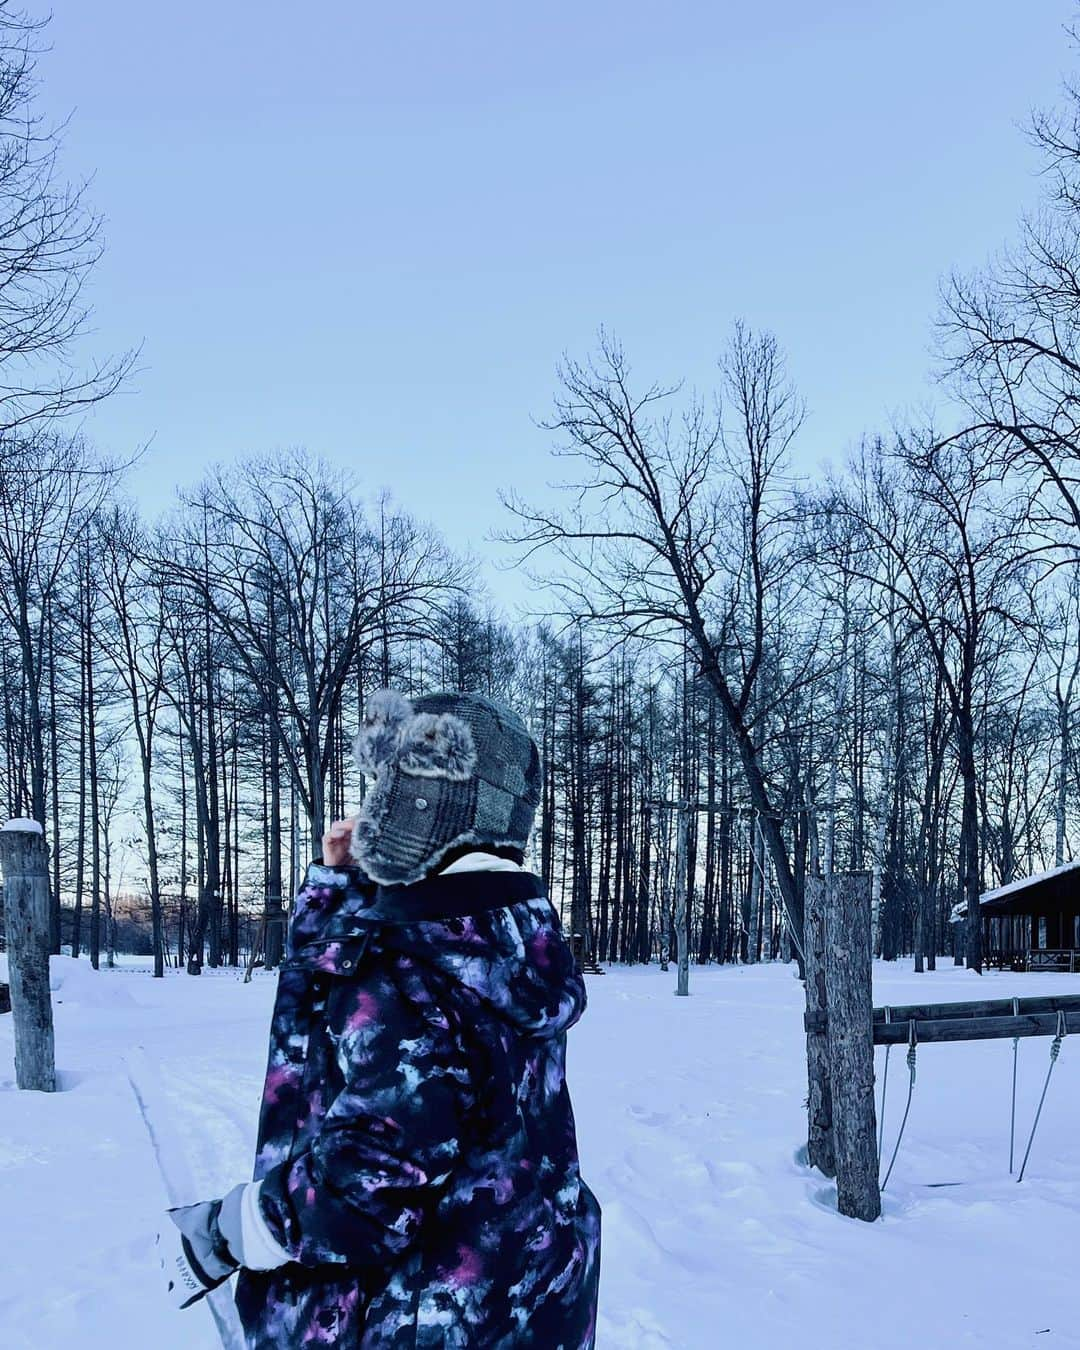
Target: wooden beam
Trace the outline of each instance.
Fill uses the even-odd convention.
[[[874,1045],[907,1044],[911,1026],[914,1021],[916,1039],[918,1043],[953,1042],[1020,1037],[1052,1036],[1058,1034],[1060,1013],[1048,1012],[1021,1016],[979,1017],[953,1017],[942,1019],[893,1021],[873,1025]],[[1064,1013],[1065,1029],[1068,1034],[1080,1034],[1080,1011]]]
[[[886,1022],[887,1018],[892,1021],[937,1020],[953,1017],[994,1016],[1011,1016],[1014,1012],[1014,999],[998,999],[929,1004],[877,1007],[873,1008],[873,1020],[875,1024]],[[1020,997],[1016,1001],[1016,1011],[1020,1013],[1048,1013],[1080,1011],[1080,994],[1070,995]]]
[[[914,1020],[917,1024],[954,1020],[963,1022],[1007,1019],[1011,1021],[1015,1014],[1021,1017],[1056,1014],[1059,1010],[1069,1015],[1080,1014],[1080,995],[1060,995],[1056,996],[1034,996],[1016,999],[1012,999],[967,1001],[937,1004],[890,1006],[886,1022],[886,1007],[874,1008],[873,1013],[875,1044],[906,1042],[908,1024]],[[827,1030],[827,1014],[823,1011],[808,1012],[804,1016],[804,1025],[808,1034],[824,1035]],[[903,1028],[901,1032],[884,1039],[878,1036],[879,1029],[887,1026]],[[1025,1034],[1044,1034],[1039,1031]]]

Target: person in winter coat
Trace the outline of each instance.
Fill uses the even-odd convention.
[[[354,749],[360,769],[375,778],[357,818],[332,828],[297,897],[273,1018],[254,1179],[217,1201],[172,1210],[177,1247],[165,1263],[175,1301],[186,1307],[240,1269],[236,1300],[248,1347],[465,1347],[486,1350],[583,1350],[594,1345],[600,1256],[600,1210],[579,1172],[574,1119],[564,1073],[565,1037],[585,1008],[585,987],[542,884],[521,867],[540,789],[539,756],[520,718],[501,705],[474,694],[441,694],[410,701],[390,690],[373,696]]]

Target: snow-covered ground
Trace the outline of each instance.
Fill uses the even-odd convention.
[[[800,985],[785,966],[691,970],[691,998],[673,997],[674,978],[654,968],[613,971],[590,980],[591,1009],[571,1036],[570,1065],[584,1172],[604,1207],[601,1350],[718,1350],[900,1350],[1010,1350],[1080,1346],[1080,1327],[1071,1274],[1080,1225],[1080,1045],[1066,1039],[1023,1185],[1008,1177],[1011,1042],[922,1047],[911,1119],[880,1223],[870,1226],[838,1217],[828,1183],[800,1165],[805,1091]],[[83,964],[54,960],[59,1093],[49,1096],[14,1091],[10,1017],[0,1018],[0,1345],[6,1350],[212,1350],[218,1343],[206,1312],[174,1313],[164,1299],[152,1247],[165,1192],[124,1064],[138,1046],[156,1070],[164,1132],[182,1142],[199,1199],[248,1176],[274,981],[262,975],[245,987],[233,972],[157,980],[131,969],[94,975]],[[951,966],[921,977],[902,964],[875,970],[877,1003],[1080,990],[1080,976],[990,974],[981,980]],[[1022,1042],[1017,1136],[1022,1151],[1046,1071],[1049,1040]],[[893,1051],[885,1137],[893,1139],[907,1090],[903,1054]]]

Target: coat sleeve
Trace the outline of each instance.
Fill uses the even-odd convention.
[[[259,1203],[271,1235],[296,1261],[306,1265],[344,1263],[353,1266],[382,1264],[406,1251],[417,1235],[425,1210],[432,1205],[460,1154],[462,1132],[472,1100],[467,1060],[444,1014],[423,990],[408,996],[388,972],[379,972],[359,990],[337,1049],[346,1084],[328,1109],[319,1132],[307,1150],[269,1171],[263,1180]]]

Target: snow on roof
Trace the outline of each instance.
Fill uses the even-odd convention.
[[[979,903],[984,904],[1001,899],[1009,895],[1023,890],[1031,886],[1080,869],[1080,860],[1076,860],[1035,875],[1018,879],[982,894]]]

